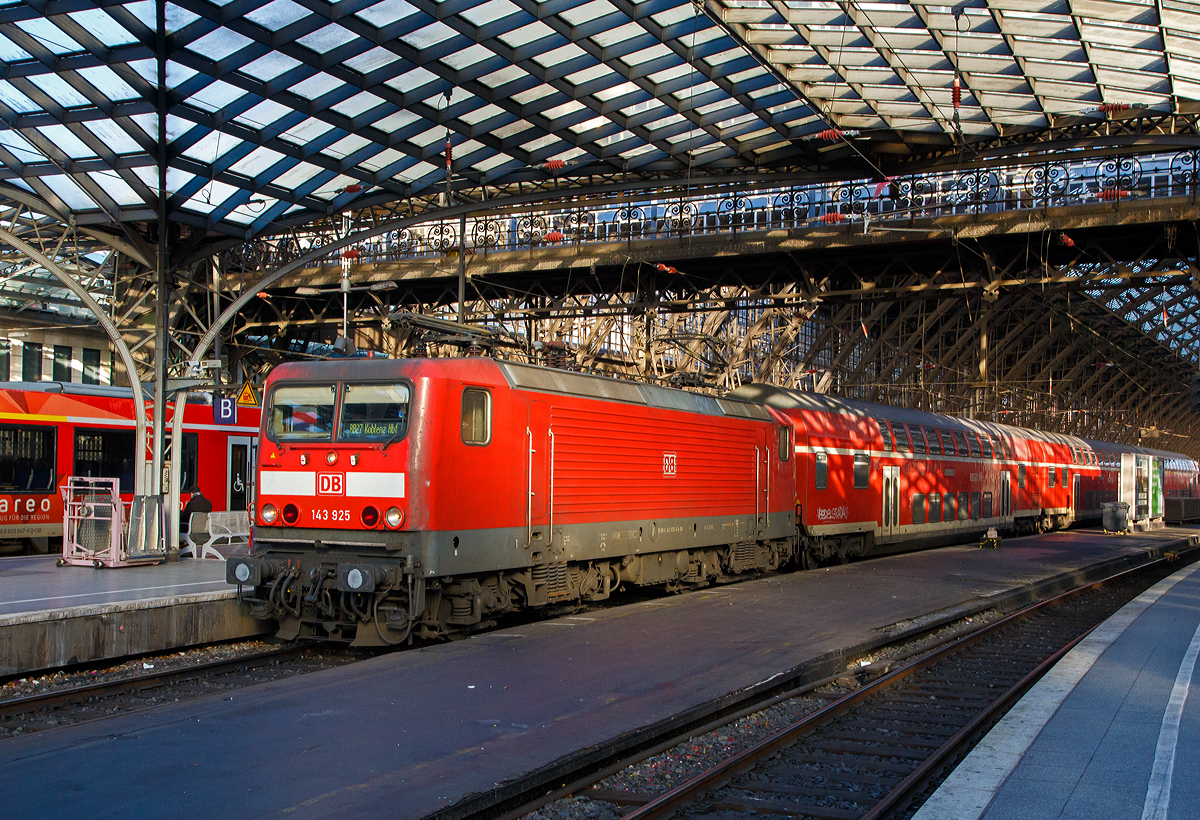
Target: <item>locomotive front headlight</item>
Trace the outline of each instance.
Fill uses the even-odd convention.
[[[404,524],[404,512],[397,507],[393,506],[388,508],[385,514],[385,522],[386,526],[392,529],[398,529]]]
[[[334,465],[338,460],[338,455],[337,451],[331,450],[326,453],[325,460],[328,465]]]
[[[265,524],[270,525],[275,523],[278,513],[277,509],[271,502],[263,505],[261,512],[261,519]]]

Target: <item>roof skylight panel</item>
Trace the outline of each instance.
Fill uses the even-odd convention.
[[[579,86],[599,80],[606,79],[610,82],[605,85],[620,81],[619,75],[603,63],[598,63],[567,75],[565,79],[574,86]]]
[[[303,122],[289,129],[280,136],[284,139],[302,146],[315,141],[334,128],[332,124],[310,117]]]
[[[286,116],[296,113],[290,108],[272,100],[264,100],[233,119],[235,123],[244,125],[256,130],[261,130],[270,126]]]
[[[242,190],[218,180],[209,180],[182,205],[183,209],[205,214],[211,213],[228,200],[241,192]]]
[[[1107,87],[1106,99],[1111,95],[1126,95],[1119,101],[1133,104],[1146,104],[1155,105],[1164,103],[1172,92],[1170,79],[1164,74],[1132,72],[1098,66],[1095,69],[1099,85]]]
[[[665,28],[687,20],[696,19],[698,24],[708,24],[703,15],[697,15],[695,9],[691,3],[683,3],[665,11],[652,14],[651,19],[658,25]]]
[[[606,89],[599,90],[592,95],[600,101],[608,101],[623,96],[631,94],[646,94],[641,88],[632,82],[624,82]]]
[[[40,176],[39,181],[46,186],[69,208],[74,211],[80,211],[97,210],[99,206],[73,179],[65,175]]]
[[[356,39],[356,35],[336,23],[331,23],[326,26],[297,38],[296,43],[318,54],[325,54]]]
[[[32,144],[17,131],[5,129],[0,129],[0,147],[10,152],[21,164],[39,163],[48,161],[45,155],[40,151],[34,148]]]
[[[390,134],[399,131],[420,119],[415,113],[402,109],[391,114],[373,123],[373,127],[382,132]]]
[[[585,106],[580,102],[573,100],[568,101],[542,112],[542,116],[550,120],[557,121],[573,118],[573,115],[582,110],[585,110]]]
[[[600,18],[606,15],[615,13],[617,9],[607,0],[594,0],[559,12],[558,16],[572,27],[576,27]]]
[[[107,13],[100,9],[86,9],[81,11],[69,12],[68,16],[81,26],[93,37],[105,46],[109,48],[138,42],[137,38],[117,22]]]
[[[427,49],[449,40],[457,34],[454,30],[440,21],[435,21],[430,24],[407,34],[401,35],[399,39],[416,49]]]
[[[368,111],[377,107],[385,102],[382,98],[370,92],[363,91],[331,106],[331,110],[353,119]]]
[[[242,66],[238,70],[247,75],[263,82],[269,82],[301,65],[300,61],[276,51],[272,51]]]
[[[495,57],[494,53],[481,44],[473,44],[466,48],[441,58],[440,62],[455,71],[461,71]]]
[[[597,145],[606,148],[630,140],[639,140],[639,138],[631,132],[627,130],[621,130],[614,134],[597,138],[593,141]]]
[[[527,153],[532,155],[549,147],[558,146],[556,150],[564,150],[569,146],[555,134],[546,134],[529,141],[521,144],[521,149]]]
[[[512,99],[523,107],[551,95],[556,93],[556,88],[547,84],[542,84],[533,88],[525,90],[512,95]]]
[[[290,161],[285,155],[264,146],[259,146],[230,166],[229,171],[253,179],[282,161],[286,160]]]
[[[365,9],[355,12],[356,16],[380,29],[403,20],[417,13],[417,9],[405,0],[382,0],[382,1]]]
[[[646,35],[645,29],[637,23],[631,22],[605,31],[594,34],[589,38],[599,46],[606,49],[616,45]]]
[[[417,92],[419,99],[432,94],[440,94],[444,81],[428,69],[421,67],[417,67],[407,72],[387,80],[383,84],[407,95],[411,92]]]
[[[620,61],[631,67],[636,67],[650,61],[667,57],[673,56],[674,52],[667,46],[661,43],[657,43],[647,48],[644,48],[632,53],[620,57]]]
[[[478,27],[483,27],[510,16],[524,13],[521,9],[509,0],[491,0],[482,4],[465,9],[459,12],[459,16]]]
[[[46,18],[33,18],[17,21],[15,25],[31,37],[39,45],[57,56],[76,53],[84,51],[83,47],[50,20]]]
[[[479,82],[488,87],[494,89],[519,80],[528,79],[529,75],[526,71],[518,66],[510,65],[496,71],[491,72],[479,78]]]
[[[379,70],[401,59],[398,55],[388,49],[377,46],[343,61],[343,65],[363,75],[367,75]]]
[[[496,35],[498,40],[511,48],[516,49],[547,37],[553,37],[557,39],[557,35],[551,27],[540,21],[534,21],[519,28]]]
[[[0,104],[4,105],[11,109],[18,114],[29,113],[42,110],[40,106],[6,80],[0,79]]]
[[[85,107],[91,106],[94,104],[57,74],[39,74],[30,76],[29,80],[49,96],[55,103],[64,108]]]
[[[132,207],[145,204],[142,198],[127,181],[114,171],[106,171],[104,172],[89,172],[87,175],[97,187],[102,188],[105,194],[110,197],[118,207]]]
[[[71,131],[66,125],[58,125],[40,126],[34,129],[66,156],[73,160],[78,160],[94,158],[98,156],[97,152],[90,146]]]
[[[142,153],[146,150],[123,128],[115,121],[108,119],[97,119],[84,122],[83,125],[113,153],[119,155],[129,155]]]
[[[191,96],[186,101],[205,111],[212,112],[221,111],[233,103],[246,97],[247,92],[221,80],[216,80]]]
[[[597,116],[568,126],[568,130],[578,135],[603,129],[612,128],[618,128],[608,118],[601,116]]]
[[[217,62],[225,59],[254,42],[250,38],[224,27],[221,27],[187,44],[186,49]]]
[[[6,64],[11,64],[33,59],[31,55],[7,37],[0,33],[0,61]]]
[[[312,12],[292,0],[273,0],[268,3],[244,14],[244,18],[271,32],[279,31],[301,20],[312,16]]]
[[[360,161],[358,164],[361,168],[372,173],[376,173],[400,162],[407,158],[408,155],[396,150],[392,148],[387,148],[377,154]]]
[[[1090,44],[1105,44],[1127,48],[1154,50],[1161,50],[1163,46],[1162,39],[1158,28],[1128,24],[1107,24],[1081,17],[1079,24],[1082,40]]]
[[[273,181],[273,185],[289,190],[302,190],[304,184],[325,170],[308,162],[300,161],[291,168],[286,170]]]
[[[240,139],[218,131],[210,131],[183,151],[182,155],[202,163],[211,164],[244,142]]]
[[[336,78],[324,72],[320,72],[290,87],[289,90],[298,95],[310,100],[316,100],[338,89],[346,88],[347,84]]]
[[[341,160],[349,158],[365,147],[371,144],[370,140],[357,134],[348,134],[332,144],[322,149],[321,153],[330,157]]]
[[[483,156],[476,161],[472,163],[471,167],[481,173],[489,173],[494,169],[510,163],[516,166],[524,166],[526,163],[519,163],[511,157],[503,153],[493,153],[488,155]]]
[[[141,98],[140,94],[134,89],[111,68],[107,66],[96,66],[78,69],[76,73],[90,84],[106,100],[116,102]]]

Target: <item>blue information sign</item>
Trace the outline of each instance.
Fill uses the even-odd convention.
[[[231,425],[236,424],[237,418],[237,405],[234,397],[228,396],[219,396],[214,398],[213,409],[214,419],[214,423]]]

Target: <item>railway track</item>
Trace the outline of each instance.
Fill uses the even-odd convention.
[[[274,679],[344,664],[361,658],[361,654],[348,652],[337,647],[285,646],[233,657],[162,669],[106,681],[66,686],[48,692],[0,700],[0,738],[110,716],[114,714],[239,688]]]
[[[632,820],[672,817],[711,820],[771,815],[819,820],[879,820],[906,816],[991,726],[1067,651],[1119,608],[1180,566],[1171,555],[1055,596],[983,626],[960,632],[932,646],[816,682],[770,699],[774,703],[796,698],[796,712],[808,715],[665,792],[614,787],[617,774],[652,755],[667,757],[672,747],[750,713],[751,708],[681,737],[664,738],[654,747],[562,779],[563,787],[548,796],[544,786],[485,809],[456,806],[432,816],[438,818],[521,817],[536,809],[536,818],[619,817]],[[837,686],[858,686],[847,694]]]

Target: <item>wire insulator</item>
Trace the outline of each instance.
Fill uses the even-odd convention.
[[[1098,108],[1098,112],[1105,114],[1110,114],[1125,111],[1130,109],[1131,105],[1127,103],[1103,103]]]
[[[837,211],[834,211],[825,213],[818,217],[818,221],[825,224],[840,224],[846,220],[845,214]]]
[[[1063,245],[1067,247],[1071,248],[1075,247],[1075,241],[1065,233],[1061,233],[1059,236],[1059,242]]]
[[[961,107],[962,93],[962,85],[960,77],[956,75],[953,80],[952,93],[952,100],[953,108],[956,110]]]

